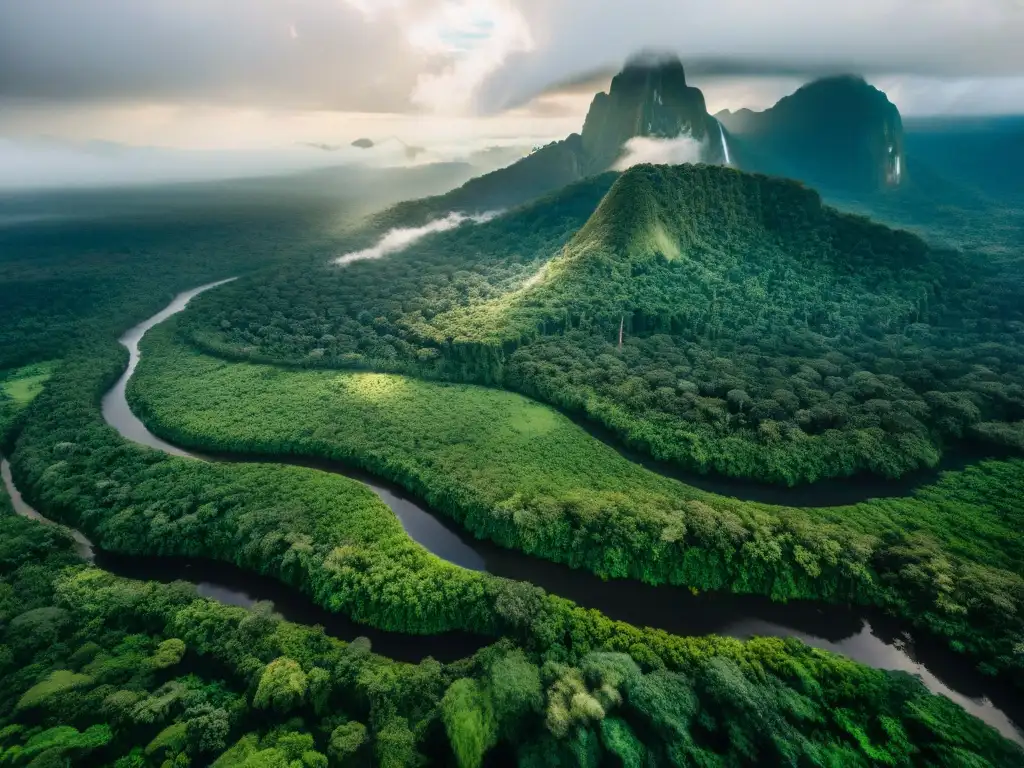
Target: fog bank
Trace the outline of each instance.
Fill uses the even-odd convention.
[[[0,137],[0,192],[37,191],[177,183],[266,177],[344,166],[387,168],[421,166],[449,162],[469,163],[484,173],[513,162],[528,151],[528,146],[510,139],[496,146],[484,137],[479,143],[425,148],[411,160],[404,144],[394,141],[384,141],[368,150],[348,145],[328,146],[310,144],[274,149],[233,150],[192,150],[133,146],[104,142],[69,142],[51,139],[21,140]]]

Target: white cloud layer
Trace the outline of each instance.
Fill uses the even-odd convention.
[[[929,77],[900,77],[882,76],[869,78],[873,85],[887,93],[891,101],[896,104],[904,115],[971,115],[1016,114],[1024,113],[1024,72],[1020,76],[960,78],[945,80]]]
[[[13,140],[0,137],[0,192],[95,187],[126,186],[275,176],[326,168],[383,169],[418,166],[446,167],[457,176],[463,166],[481,175],[510,163],[525,155],[529,147],[506,144],[485,144],[466,141],[433,147],[419,154],[411,162],[402,143],[385,140],[368,150],[344,145],[336,147],[296,146],[279,149],[205,149],[195,150],[129,146],[106,142],[70,142],[55,140]]]
[[[672,139],[662,139],[651,137],[635,137],[626,142],[624,154],[614,166],[614,170],[625,170],[636,165],[645,163],[674,165],[700,162],[704,153],[704,148],[701,143],[689,136],[680,136]]]
[[[343,266],[359,261],[379,259],[387,255],[402,251],[413,243],[428,235],[453,229],[467,222],[478,224],[486,222],[500,215],[500,211],[492,211],[477,215],[468,215],[458,212],[453,212],[442,218],[434,220],[420,227],[410,228],[395,228],[386,233],[376,245],[366,249],[345,254],[334,259],[335,264]]]
[[[549,96],[596,73],[607,76],[639,49],[654,48],[679,53],[691,74],[709,93],[709,102],[734,107],[742,104],[714,97],[715,79],[750,83],[753,96],[776,90],[779,80],[803,81],[825,73],[854,72],[892,87],[902,110],[919,114],[965,110],[974,113],[1024,111],[1024,2],[1020,0],[864,0],[842,3],[819,0],[601,0],[276,0],[0,0],[0,102],[50,100],[71,111],[83,104],[147,104],[274,111],[313,110],[384,114],[428,111],[443,114],[492,114],[528,103],[534,117],[565,107]]]
[[[413,29],[413,40],[422,38],[426,47],[449,52],[453,60],[439,72],[421,74],[411,95],[413,104],[435,111],[451,113],[466,112],[473,106],[472,96],[490,74],[501,66],[511,54],[529,52],[533,46],[532,36],[521,15],[504,0],[450,0],[425,26]]]
[[[342,164],[357,159],[354,151],[343,158],[316,150],[298,148],[280,151],[193,151],[169,150],[98,143],[80,145],[58,142],[22,142],[0,138],[0,191],[28,190],[186,182],[274,175]]]
[[[852,4],[818,0],[722,0],[712,3],[693,0],[633,0],[595,4],[590,0],[515,0],[533,37],[533,50],[510,55],[475,92],[479,108],[488,113],[526,102],[537,94],[579,77],[582,73],[611,71],[640,48],[655,48],[678,53],[694,74],[748,74],[808,77],[823,73],[851,72],[873,76],[909,75],[945,79],[1024,76],[1024,3],[1014,0],[861,0]]]

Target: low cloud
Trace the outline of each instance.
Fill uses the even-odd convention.
[[[675,138],[665,139],[650,137],[635,137],[626,142],[624,155],[614,165],[614,170],[622,171],[639,164],[663,164],[674,165],[700,162],[704,153],[704,147],[702,143],[688,136],[680,136]]]
[[[273,149],[199,150],[133,146],[111,142],[77,142],[54,139],[8,139],[0,135],[0,192],[146,185],[272,176],[330,168],[388,169],[451,165],[471,166],[474,174],[483,174],[507,165],[528,153],[530,144],[487,138],[447,143],[410,153],[402,142],[385,140],[368,149],[303,141],[291,147]]]
[[[348,253],[336,258],[333,263],[343,266],[359,261],[380,259],[384,256],[401,251],[429,234],[451,230],[467,222],[478,224],[486,222],[500,215],[500,211],[492,211],[476,215],[468,215],[458,212],[449,213],[446,217],[432,221],[420,227],[392,229],[383,236],[376,245],[366,249]]]
[[[335,153],[302,146],[278,150],[181,150],[147,147],[135,147],[103,142],[65,142],[54,140],[17,141],[0,137],[0,191],[140,185],[201,181],[279,175],[323,168],[357,164],[372,167],[386,167],[404,164],[403,154],[397,149],[386,147],[369,151],[347,147]]]

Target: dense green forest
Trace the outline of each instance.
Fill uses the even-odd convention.
[[[314,251],[313,243],[323,236],[318,215],[266,210],[264,206],[245,206],[242,211],[219,208],[208,211],[191,211],[184,217],[157,214],[116,217],[87,218],[0,228],[0,369],[54,358],[97,336],[114,338],[147,312],[155,312],[177,292],[232,272],[249,270],[285,257]]]
[[[706,493],[636,466],[553,410],[514,394],[477,386],[434,383],[394,375],[287,370],[264,365],[230,364],[196,351],[175,338],[173,321],[146,335],[143,359],[129,386],[129,400],[156,432],[178,443],[200,448],[270,455],[300,455],[340,459],[398,482],[482,538],[607,577],[767,595],[777,599],[810,599],[877,604],[890,608],[916,625],[943,636],[989,668],[1024,682],[1021,643],[1024,638],[1024,552],[1021,461],[989,462],[945,478],[911,498],[881,500],[848,507],[801,510],[752,504]]]
[[[272,465],[212,464],[169,456],[125,443],[97,413],[97,398],[123,365],[123,351],[106,343],[66,361],[31,405],[11,458],[19,485],[47,514],[80,527],[103,548],[142,554],[195,554],[231,560],[294,584],[325,604],[378,625],[416,633],[460,626],[507,639],[457,664],[396,664],[371,653],[366,641],[339,642],[314,629],[282,623],[267,610],[244,611],[198,599],[191,587],[126,581],[74,563],[58,530],[0,514],[0,665],[5,692],[0,709],[2,758],[14,765],[53,766],[72,760],[94,765],[237,766],[419,765],[424,759],[473,767],[486,759],[525,766],[745,764],[892,765],[1024,765],[1024,752],[909,676],[867,668],[794,641],[677,637],[616,623],[531,587],[444,564],[410,541],[389,511],[358,483],[312,470]]]
[[[352,167],[329,169],[274,178],[136,188],[0,196],[0,369],[54,358],[97,337],[114,338],[139,319],[158,310],[176,293],[215,279],[253,271],[281,261],[304,260],[324,252],[364,214],[408,195],[423,195],[449,188],[473,174],[473,165],[441,163],[409,168],[379,169]],[[26,221],[4,227],[4,214]]]
[[[39,363],[5,371],[0,370],[0,444],[8,432],[14,429],[25,406],[39,394],[52,372],[54,366],[49,363]]]
[[[79,561],[64,530],[17,517],[0,488],[0,766],[317,768],[355,765],[688,766],[777,765],[1024,766],[1024,751],[908,675],[875,670],[793,640],[678,636],[616,622],[528,584],[452,566],[412,542],[393,513],[365,485],[337,475],[285,464],[213,463],[173,457],[128,443],[103,422],[98,402],[128,358],[114,339],[183,289],[235,274],[261,273],[237,291],[231,284],[145,339],[144,360],[129,389],[133,405],[156,431],[184,444],[256,454],[327,456],[397,481],[479,536],[607,577],[881,607],[947,642],[984,671],[1024,685],[1024,597],[1020,460],[985,462],[911,496],[834,509],[797,510],[744,503],[701,492],[635,466],[545,405],[493,387],[426,381],[422,377],[462,378],[521,389],[570,410],[580,408],[539,391],[543,375],[513,371],[538,350],[597,344],[634,372],[669,352],[658,344],[681,344],[678,332],[654,333],[654,312],[601,308],[646,297],[656,272],[686,234],[667,224],[628,241],[635,294],[572,275],[589,254],[617,175],[607,174],[485,224],[431,237],[397,257],[323,273],[323,255],[370,243],[396,208],[360,232],[341,232],[337,209],[261,206],[41,224],[0,230],[0,446],[26,499],[49,517],[83,531],[104,551],[217,559],[279,580],[328,609],[410,639],[464,629],[494,644],[457,663],[399,663],[374,653],[368,641],[284,622],[266,603],[248,611],[201,599],[192,585],[131,581]],[[970,398],[1004,444],[1015,439],[1011,421],[996,422],[996,401],[1012,409],[1008,367],[993,363]],[[911,237],[873,229],[908,250],[907,281],[931,277],[944,307],[969,271],[950,275]],[[273,314],[272,347],[236,347],[245,298]],[[312,371],[225,361],[224,356],[400,370],[419,375]],[[308,351],[291,337],[319,314],[349,324],[348,302],[360,302],[351,338],[322,322]],[[495,337],[448,339],[436,335],[465,322],[476,311]],[[658,434],[654,408],[630,416],[633,437]],[[877,294],[899,306],[902,282],[880,270]],[[993,283],[982,295],[994,303],[1016,287]],[[936,454],[948,440],[938,427],[927,435]],[[628,331],[621,351],[616,342],[619,318]],[[853,288],[872,260],[862,253]],[[587,352],[580,366],[607,366]],[[653,297],[674,308],[678,293]],[[757,253],[785,257],[783,246]],[[222,357],[195,349],[196,339]],[[997,332],[979,320],[977,334]]]
[[[693,658],[682,670],[639,664],[623,652],[588,652],[571,661],[550,659],[500,643],[456,664],[398,664],[373,654],[365,641],[340,642],[316,629],[284,623],[267,610],[246,611],[198,599],[191,587],[127,581],[75,563],[68,541],[56,530],[14,517],[0,505],[0,691],[0,759],[6,765],[40,768],[73,765],[126,767],[212,765],[221,768],[320,768],[357,765],[410,766],[429,760],[474,768],[487,759],[526,766],[691,764],[720,765],[766,760],[778,764],[861,765],[1023,765],[1024,753],[941,697],[929,696],[913,678],[868,669],[793,643],[755,640],[733,654]]]
[[[633,447],[694,470],[794,484],[867,471],[892,478],[937,463],[943,452],[969,441],[996,452],[1021,449],[1024,441],[1023,262],[931,247],[915,236],[826,208],[816,193],[795,183],[708,166],[644,167],[591,179],[481,225],[435,235],[383,260],[351,264],[294,263],[258,283],[244,281],[201,299],[191,317],[192,340],[220,356],[315,367],[360,367],[505,386],[601,422]]]

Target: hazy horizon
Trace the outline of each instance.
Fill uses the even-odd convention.
[[[683,12],[670,0],[609,1],[598,14],[578,0],[549,3],[530,0],[304,0],[288,4],[234,0],[154,0],[143,5],[125,0],[0,0],[0,188],[172,181],[279,173],[350,162],[408,163],[404,152],[350,150],[354,139],[397,140],[426,149],[415,162],[454,160],[491,146],[534,146],[580,131],[590,101],[629,56],[649,48],[681,56],[691,83],[704,90],[709,111],[766,108],[814,77],[842,72],[861,74],[885,92],[905,117],[1024,113],[1024,7],[999,0],[924,5],[914,0],[871,0],[857,9],[824,7],[809,0],[798,0],[773,8],[743,0]],[[334,154],[311,150],[317,144],[341,148]]]

